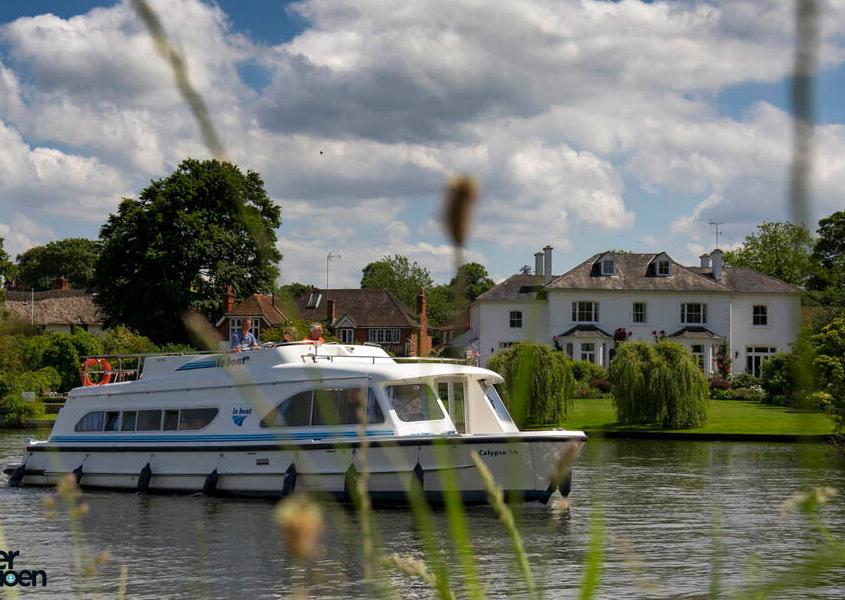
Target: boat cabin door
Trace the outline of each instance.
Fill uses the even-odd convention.
[[[437,380],[437,392],[439,397],[443,402],[448,410],[450,417],[459,433],[466,433],[466,405],[465,380],[448,379],[450,380]]]

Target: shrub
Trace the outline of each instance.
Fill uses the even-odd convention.
[[[118,326],[106,332],[102,339],[102,343],[103,353],[108,355],[115,354],[143,354],[156,352],[158,348],[150,339],[135,332],[124,325],[118,325]]]
[[[733,388],[731,397],[736,400],[754,402],[762,402],[766,399],[766,395],[761,386],[757,385],[753,385],[748,387]]]
[[[591,382],[590,387],[599,391],[606,394],[610,392],[611,388],[611,384],[609,380],[605,379],[596,379]]]
[[[732,386],[729,380],[718,377],[713,377],[710,381],[710,387],[711,391],[718,390],[730,390]]]
[[[577,361],[570,361],[573,380],[589,385],[593,380],[604,380],[608,379],[608,374],[606,370],[600,366],[590,361],[582,360]]]
[[[488,368],[501,374],[505,379],[504,385],[500,386],[504,400],[518,425],[561,423],[569,413],[574,386],[569,362],[563,353],[554,351],[550,346],[535,343],[523,342],[493,355],[488,363]]]
[[[628,342],[619,348],[610,369],[613,396],[619,422],[625,424],[659,423],[665,428],[688,428],[700,425],[706,421],[708,406],[708,382],[689,350],[676,343],[662,340],[654,345],[643,342]]]
[[[102,354],[102,347],[98,339],[92,335],[80,329],[75,329],[72,334],[58,333],[50,334],[50,344],[43,354],[43,366],[54,367],[61,377],[61,390],[66,391],[80,384],[81,356]]]
[[[760,385],[760,379],[752,374],[748,373],[738,373],[730,376],[730,383],[733,388],[747,388]]]
[[[0,410],[5,424],[15,426],[20,425],[21,421],[36,416],[39,412],[39,407],[36,403],[23,400],[22,391],[32,391],[39,395],[49,390],[54,390],[60,385],[61,379],[59,375],[54,369],[46,368],[34,372],[14,373],[8,373],[0,377]]]

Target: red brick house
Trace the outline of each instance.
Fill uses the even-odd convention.
[[[431,338],[428,334],[425,293],[421,289],[418,299],[418,318],[412,311],[390,292],[384,289],[338,289],[322,290],[314,289],[300,297],[296,302],[300,317],[311,322],[319,322],[332,328],[336,337],[343,343],[378,343],[386,350],[400,356],[427,356],[431,350]]]
[[[236,304],[234,294],[230,285],[224,295],[224,315],[218,320],[216,327],[224,340],[229,340],[233,332],[240,329],[243,320],[247,318],[252,319],[253,323],[251,330],[257,341],[261,342],[261,331],[269,327],[280,327],[288,320],[278,306],[274,296],[257,293],[252,294]]]

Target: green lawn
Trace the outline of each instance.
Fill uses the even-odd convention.
[[[815,411],[807,411],[740,401],[726,400],[711,400],[709,419],[705,426],[698,428],[678,431],[687,434],[732,434],[779,436],[827,435],[833,432],[833,422],[823,413]],[[645,432],[652,431],[663,431],[650,426],[622,426],[617,424],[611,398],[603,399],[575,399],[573,412],[564,424],[567,429],[591,431]]]

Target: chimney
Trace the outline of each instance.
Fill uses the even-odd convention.
[[[69,283],[67,279],[63,276],[59,276],[56,280],[55,289],[60,290],[65,290],[69,289]]]
[[[425,288],[420,288],[417,299],[417,309],[420,325],[420,329],[418,339],[417,356],[428,356],[430,352],[430,338],[427,331],[427,305],[425,292]]]
[[[233,311],[234,308],[235,298],[232,285],[228,285],[225,287],[224,298],[224,314],[227,314]]]
[[[535,261],[535,275],[543,275],[544,273],[543,267],[544,263],[544,253],[542,251],[534,253]]]
[[[705,253],[700,256],[700,267],[702,268],[706,268],[710,267],[710,255],[706,253]]]
[[[543,248],[545,254],[544,259],[544,284],[548,284],[552,278],[552,252],[553,248],[549,245]]]
[[[723,258],[723,253],[721,249],[716,249],[711,252],[711,254],[713,277],[715,280],[720,281],[722,276]]]
[[[328,324],[333,325],[336,319],[336,315],[335,300],[329,298],[326,302],[327,312],[327,316],[326,316]]]

